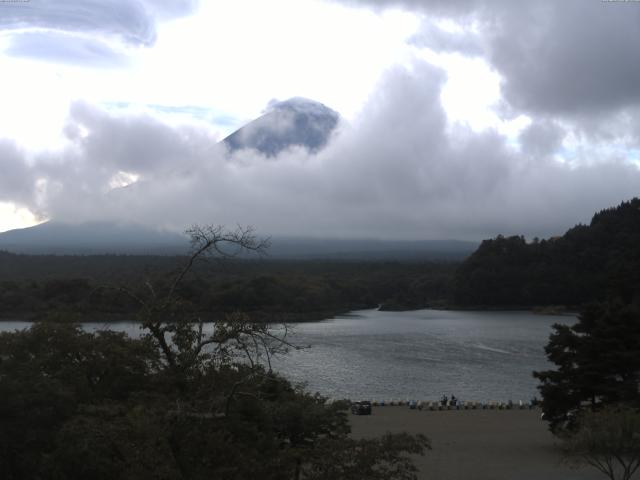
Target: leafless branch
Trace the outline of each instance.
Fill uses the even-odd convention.
[[[194,225],[184,232],[191,238],[191,254],[186,264],[174,280],[169,291],[168,298],[172,297],[177,287],[187,273],[191,270],[196,259],[213,251],[221,257],[226,258],[233,257],[244,251],[252,251],[263,255],[270,244],[269,238],[262,239],[258,239],[255,235],[252,227],[244,227],[238,226],[234,231],[226,231],[224,227],[220,225],[214,226],[210,225],[206,226],[202,226]],[[231,253],[223,249],[221,245],[230,245],[236,248],[235,252]]]

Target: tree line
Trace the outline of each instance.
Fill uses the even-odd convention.
[[[589,225],[577,225],[562,236],[544,240],[534,239],[529,243],[521,236],[504,237],[500,235],[493,239],[483,241],[477,250],[459,266],[453,284],[453,302],[462,306],[525,307],[556,305],[579,306],[613,296],[623,297],[625,301],[631,301],[640,291],[640,199],[635,198],[613,208],[602,210],[594,215]]]
[[[221,317],[237,310],[249,311],[256,318],[272,319],[278,317],[294,321],[318,320],[351,310],[377,307],[382,303],[386,308],[401,309],[422,308],[429,305],[441,305],[447,302],[455,265],[450,263],[350,262],[246,260],[228,259],[222,262],[198,259],[193,266],[193,274],[179,285],[181,295],[211,317]],[[0,316],[7,318],[55,319],[60,317],[105,320],[112,318],[131,318],[138,306],[120,291],[99,288],[108,283],[125,285],[134,290],[149,281],[160,284],[166,281],[166,272],[178,270],[182,257],[149,257],[149,265],[142,268],[139,257],[115,256],[67,257],[71,265],[57,268],[60,258],[53,256],[35,257],[0,253],[0,270],[22,272],[13,279],[0,280]],[[100,271],[107,260],[111,261],[107,270]],[[31,277],[19,278],[28,273]]]

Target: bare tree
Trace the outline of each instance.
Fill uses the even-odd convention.
[[[138,303],[141,327],[157,345],[167,368],[183,373],[212,361],[219,366],[237,361],[239,356],[253,367],[263,361],[271,371],[271,356],[292,347],[297,348],[287,340],[289,329],[285,324],[275,335],[270,325],[260,322],[252,322],[248,316],[239,312],[228,315],[222,320],[205,323],[200,312],[189,309],[179,292],[180,286],[199,260],[209,257],[219,258],[232,258],[244,253],[264,254],[269,245],[269,239],[258,239],[252,229],[239,226],[231,231],[222,226],[202,226],[194,225],[185,232],[191,239],[191,250],[184,264],[170,280],[168,287],[160,288],[147,281],[143,293],[136,293],[130,288],[116,287]]]

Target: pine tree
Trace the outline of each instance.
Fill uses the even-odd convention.
[[[640,308],[633,304],[626,304],[616,300],[610,300],[604,303],[594,304],[585,308],[579,317],[579,321],[574,326],[554,325],[554,331],[545,350],[550,361],[557,365],[557,369],[533,373],[541,382],[539,389],[543,398],[542,406],[545,417],[550,423],[553,432],[571,425],[571,420],[579,410],[586,408],[596,410],[604,405],[619,404],[635,405],[640,404]]]

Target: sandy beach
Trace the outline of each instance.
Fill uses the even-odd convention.
[[[423,433],[431,440],[432,448],[424,457],[417,457],[416,463],[420,470],[419,479],[442,480],[594,480],[605,478],[600,473],[590,467],[572,468],[563,463],[556,447],[554,437],[548,432],[546,423],[540,420],[540,410],[479,410],[441,411],[411,410],[405,406],[373,407],[372,416],[351,416],[353,436],[357,438],[378,436],[387,432]]]

